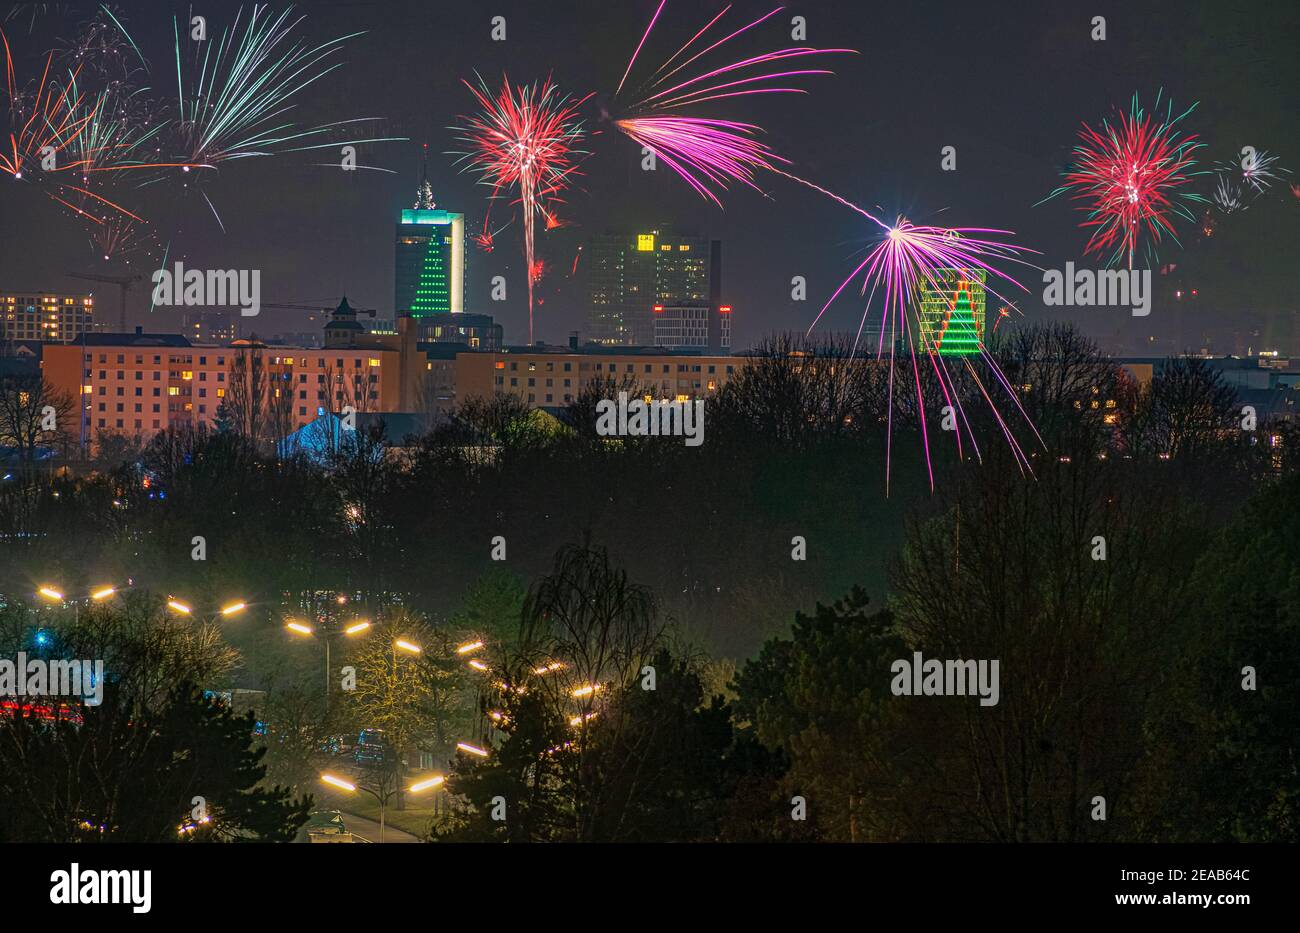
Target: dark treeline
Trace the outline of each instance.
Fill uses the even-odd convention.
[[[482,633],[490,640],[492,686],[467,688],[442,668],[388,683],[382,651],[361,689],[367,711],[413,746],[442,752],[466,729],[492,751],[486,759],[455,758],[446,809],[431,831],[435,839],[588,840],[1296,840],[1297,567],[1300,497],[1289,425],[1247,426],[1234,395],[1202,361],[1170,360],[1141,386],[1070,329],[1019,330],[995,348],[1001,371],[947,361],[951,402],[926,367],[853,359],[848,346],[774,337],[706,406],[704,444],[689,448],[678,438],[600,438],[594,430],[596,401],[640,389],[632,380],[590,385],[560,421],[506,399],[466,403],[451,420],[419,439],[368,431],[320,458],[270,453],[230,430],[209,436],[167,432],[131,461],[86,477],[20,470],[0,488],[0,592],[17,601],[50,579],[70,590],[109,581],[214,606],[236,596],[251,602],[251,616],[220,629],[242,659],[224,677],[254,688],[301,661],[274,626],[258,625],[340,592],[430,639]],[[1001,699],[893,696],[891,662],[923,657],[999,660]],[[405,713],[411,690],[426,698],[416,724]],[[923,414],[913,400],[918,379],[929,402]],[[919,442],[922,415],[931,446],[928,462]],[[504,539],[505,563],[491,560],[496,537]],[[291,787],[311,776],[283,774]]]

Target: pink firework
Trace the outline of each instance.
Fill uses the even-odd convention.
[[[1115,124],[1104,120],[1099,130],[1086,125],[1079,132],[1081,143],[1075,150],[1075,167],[1064,175],[1065,183],[1053,191],[1044,201],[1068,192],[1088,215],[1081,226],[1092,231],[1084,252],[1106,254],[1108,266],[1125,262],[1131,270],[1139,242],[1146,239],[1153,257],[1155,247],[1166,236],[1177,242],[1173,221],[1177,216],[1194,222],[1193,203],[1206,200],[1187,189],[1195,173],[1192,155],[1201,146],[1194,135],[1183,137],[1178,125],[1197,105],[1174,118],[1171,101],[1167,102],[1163,117],[1159,114],[1160,94],[1151,113],[1142,109],[1135,93],[1128,114],[1119,113]]]
[[[587,98],[576,101],[561,93],[549,79],[539,84],[513,86],[505,76],[500,89],[494,96],[480,77],[478,87],[464,81],[482,109],[479,114],[464,118],[461,139],[471,147],[461,160],[480,175],[481,182],[492,187],[492,198],[511,191],[522,215],[525,263],[528,283],[529,343],[534,341],[533,310],[536,261],[535,254],[535,221],[538,215],[549,216],[548,202],[558,201],[561,193],[570,186],[577,169],[575,145],[583,135],[581,124],[576,118],[578,109]],[[490,234],[482,245],[491,246]]]
[[[901,217],[891,225],[835,193],[783,171],[778,173],[838,201],[871,221],[879,237],[861,262],[853,269],[822,307],[808,330],[812,330],[833,302],[854,282],[860,282],[860,294],[867,298],[853,348],[856,353],[878,293],[881,299],[879,314],[880,334],[875,351],[877,358],[883,358],[888,334],[889,400],[886,483],[892,458],[895,356],[896,348],[902,347],[911,364],[922,443],[931,490],[935,481],[925,414],[928,408],[921,377],[923,367],[932,371],[944,403],[957,415],[955,435],[959,456],[968,442],[978,458],[979,446],[955,385],[952,367],[960,367],[989,406],[1006,441],[1024,471],[1031,472],[1030,463],[1007,419],[999,411],[994,396],[1005,392],[1037,438],[1037,434],[1017,396],[976,329],[970,328],[964,335],[968,345],[955,353],[943,344],[955,317],[955,302],[951,302],[938,328],[923,326],[916,314],[909,313],[924,289],[934,293],[941,283],[981,280],[986,291],[1008,305],[1013,304],[1001,291],[1028,290],[1000,266],[1007,263],[1030,265],[1022,256],[1036,252],[996,238],[1014,235],[1006,230],[987,228],[952,228],[916,225]],[[982,358],[993,378],[987,386],[972,364]]]
[[[646,78],[632,87],[627,82],[667,2],[662,0],[626,67],[614,96],[617,101],[628,86],[628,96],[618,109],[625,115],[613,121],[618,130],[663,161],[697,193],[721,206],[718,193],[734,181],[756,189],[755,173],[786,162],[754,137],[762,129],[754,124],[679,114],[678,110],[715,100],[756,95],[807,93],[800,88],[787,85],[794,78],[832,74],[828,69],[790,67],[812,56],[855,52],[850,49],[784,48],[713,65],[701,63],[692,71],[689,67],[781,11],[781,6],[711,42],[705,38],[732,8],[728,4]],[[725,32],[721,25],[714,34]]]

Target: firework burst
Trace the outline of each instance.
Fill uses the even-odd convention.
[[[1099,130],[1085,124],[1078,135],[1082,143],[1074,149],[1075,166],[1064,175],[1065,182],[1043,200],[1068,192],[1088,215],[1081,226],[1092,231],[1085,253],[1108,254],[1107,265],[1126,263],[1131,270],[1140,243],[1145,242],[1153,262],[1155,248],[1166,236],[1177,242],[1173,219],[1195,220],[1193,205],[1206,199],[1186,189],[1195,175],[1193,153],[1204,145],[1193,135],[1183,137],[1179,124],[1197,105],[1174,117],[1171,100],[1160,114],[1160,97],[1150,113],[1142,108],[1135,93],[1128,113],[1119,112],[1114,122],[1104,120]]]
[[[628,82],[667,2],[661,1],[626,67],[613,99],[621,116],[613,120],[617,130],[664,162],[697,193],[721,207],[718,192],[725,191],[731,182],[757,189],[756,173],[788,162],[754,137],[762,130],[755,124],[680,114],[680,110],[715,100],[771,94],[801,94],[807,91],[788,83],[808,76],[832,74],[828,69],[791,67],[813,56],[851,52],[855,50],[790,47],[711,64],[708,55],[722,48],[722,59],[730,59],[728,43],[780,12],[781,6],[730,32],[720,24],[731,7],[725,7],[643,80]]]
[[[963,320],[963,301],[969,301],[974,283],[1002,302],[994,328],[1016,306],[1006,293],[1029,291],[1001,266],[1008,264],[1033,265],[1022,257],[1035,251],[1004,241],[1013,232],[991,228],[960,228],[917,225],[900,216],[891,225],[843,197],[782,170],[781,174],[837,201],[871,221],[874,238],[864,259],[850,272],[819,311],[809,329],[810,333],[833,303],[854,283],[859,283],[859,294],[866,299],[852,350],[856,354],[874,306],[878,308],[879,334],[874,353],[878,359],[889,357],[886,481],[888,487],[894,423],[896,355],[900,350],[910,366],[923,449],[931,490],[935,482],[926,415],[930,401],[924,395],[922,371],[930,371],[946,406],[953,408],[956,441],[959,457],[967,443],[979,458],[980,449],[955,381],[962,373],[988,406],[1023,472],[1032,472],[1029,459],[1017,439],[1011,423],[1001,414],[994,396],[1006,393],[1032,432],[1038,437],[1014,390],[986,346],[971,313]],[[935,320],[925,320],[910,310],[918,305],[922,292],[941,297],[941,315]],[[982,359],[992,379],[982,379],[972,363]]]
[[[340,127],[373,119],[360,118],[305,128],[285,118],[297,94],[341,66],[341,62],[327,63],[349,40],[363,33],[352,33],[312,46],[294,36],[305,16],[294,16],[291,7],[275,15],[256,5],[241,27],[245,9],[240,8],[232,25],[222,31],[220,37],[205,43],[182,43],[179,25],[173,20],[177,76],[177,153],[181,164],[190,168],[210,168],[227,161],[336,146],[339,140],[302,145],[289,145],[325,135],[333,136]],[[193,78],[187,86],[183,79],[183,48],[194,46]],[[387,138],[346,140],[351,143],[394,141]]]
[[[1242,187],[1233,176],[1226,174],[1221,174],[1218,178],[1217,184],[1212,199],[1216,207],[1224,214],[1230,214],[1247,209],[1249,205],[1245,199]]]
[[[558,202],[577,174],[577,157],[583,154],[575,147],[584,135],[577,111],[589,96],[576,100],[560,92],[551,79],[530,85],[512,85],[504,75],[500,89],[494,94],[480,77],[477,85],[464,81],[481,110],[476,115],[464,117],[460,138],[469,148],[457,161],[478,174],[481,183],[492,187],[491,199],[507,196],[520,208],[523,230],[523,245],[528,288],[529,342],[533,341],[534,286],[542,268],[535,255],[536,217],[549,218],[554,212],[548,205]],[[485,219],[486,242],[479,245],[490,249],[493,239]]]

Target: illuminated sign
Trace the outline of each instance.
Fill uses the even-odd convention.
[[[654,234],[643,234],[637,236],[637,247],[638,251],[654,251]]]

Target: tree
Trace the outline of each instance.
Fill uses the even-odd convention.
[[[401,760],[410,750],[444,753],[462,734],[461,727],[467,727],[471,714],[465,671],[447,634],[428,625],[422,618],[402,610],[389,612],[376,623],[374,631],[357,644],[351,663],[356,667],[356,689],[345,693],[348,713],[356,729],[372,728],[383,729],[385,740]],[[405,652],[394,645],[399,638],[422,648],[418,655]]]
[[[1176,773],[1183,778],[1170,786],[1169,805],[1190,827],[1174,837],[1199,841],[1300,842],[1300,745],[1296,727],[1300,720],[1300,513],[1300,478],[1293,476],[1259,494],[1211,544],[1196,566],[1197,604],[1189,642],[1191,660],[1182,670],[1184,678],[1154,728],[1181,739],[1178,756],[1169,757],[1165,774]],[[1161,830],[1174,821],[1163,819]]]
[[[0,446],[16,447],[20,459],[29,462],[35,459],[36,451],[41,444],[53,444],[70,433],[74,406],[73,400],[50,383],[39,373],[24,373],[0,377]]]
[[[736,714],[765,746],[779,751],[791,765],[780,783],[786,798],[797,794],[811,801],[809,825],[816,838],[831,841],[888,841],[906,837],[908,831],[895,814],[907,808],[905,782],[894,776],[916,752],[916,745],[900,734],[894,725],[899,711],[889,690],[891,662],[910,655],[889,611],[868,612],[869,597],[857,587],[847,597],[830,606],[818,605],[813,615],[797,614],[790,637],[772,639],[736,675]]]
[[[452,627],[469,636],[480,637],[494,644],[513,647],[512,643],[519,630],[520,616],[527,593],[526,588],[515,574],[498,565],[482,573],[469,587],[461,607],[450,619]]]
[[[254,338],[233,348],[230,365],[229,381],[223,403],[225,415],[234,431],[254,445],[260,445],[267,428],[267,370],[265,356],[265,346]]]
[[[0,722],[0,840],[62,842],[291,841],[308,816],[313,798],[290,799],[287,788],[260,789],[265,748],[254,748],[254,715],[236,716],[224,706],[207,700],[189,681],[175,685],[159,703],[141,708],[114,684],[107,685],[102,705],[81,708],[83,723],[61,722],[51,725],[25,717]]]

